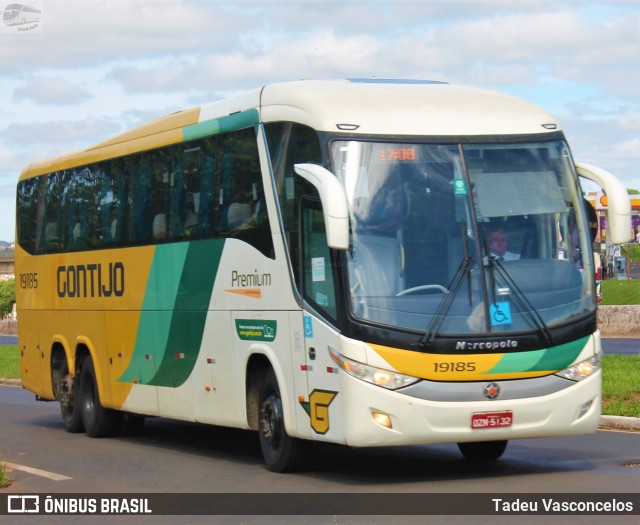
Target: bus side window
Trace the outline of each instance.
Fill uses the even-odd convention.
[[[44,242],[41,246],[40,253],[57,253],[62,247],[64,228],[63,219],[64,215],[63,210],[63,196],[64,186],[63,181],[67,178],[65,171],[49,173],[46,178],[46,187],[44,199],[44,205],[43,236]]]
[[[309,127],[291,122],[275,122],[264,125],[275,181],[290,258],[294,267],[293,272],[297,287],[301,289],[299,261],[300,244],[299,239],[299,226],[300,200],[312,186],[296,175],[293,166],[297,163],[307,163],[322,164],[322,158],[320,142],[316,131]]]
[[[42,190],[44,187],[44,177],[40,176],[24,180],[19,183],[17,195],[18,204],[17,227],[18,240],[23,249],[32,254],[36,253],[40,240],[38,224],[42,217],[40,211],[43,210],[43,197]]]
[[[303,204],[302,220],[303,240],[302,260],[303,276],[303,284],[304,296],[314,305],[327,313],[331,319],[337,319],[336,298],[333,277],[333,266],[331,260],[331,254],[327,242],[323,212],[318,202],[305,200]]]
[[[274,250],[270,227],[266,211],[259,156],[255,128],[247,128],[223,135],[218,139],[222,160],[219,164],[215,189],[216,201],[216,229],[219,236],[236,238],[250,244],[266,256],[273,258]]]

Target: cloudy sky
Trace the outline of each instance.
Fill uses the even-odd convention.
[[[43,7],[41,26],[27,32],[1,26],[0,35],[0,240],[14,240],[15,184],[20,171],[30,162],[87,146],[156,117],[275,81],[311,78],[376,77],[434,79],[510,92],[542,107],[559,119],[577,159],[605,168],[621,178],[626,187],[640,188],[640,1],[541,0],[493,1],[488,0],[334,1],[61,0],[23,0],[30,5]],[[17,0],[0,0],[0,10]]]

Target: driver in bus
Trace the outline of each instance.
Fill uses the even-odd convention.
[[[519,260],[521,255],[507,250],[508,246],[508,234],[503,228],[498,228],[491,231],[489,241],[490,255],[501,261]]]

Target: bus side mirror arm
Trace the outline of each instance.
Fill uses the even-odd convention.
[[[349,218],[347,198],[344,189],[335,175],[323,167],[315,164],[303,163],[294,165],[295,172],[314,186],[318,191],[322,205],[327,238],[327,243],[330,248],[345,250],[349,250]]]
[[[631,207],[629,198],[626,190],[623,185],[615,176],[603,169],[583,163],[576,163],[577,174],[590,180],[598,184],[604,191],[607,197],[608,204],[607,217],[607,240],[613,244],[622,244],[628,242],[631,238]]]

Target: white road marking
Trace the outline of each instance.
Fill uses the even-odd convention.
[[[69,480],[73,478],[60,474],[58,474],[39,469],[13,463],[5,462],[6,467],[39,476],[44,477],[56,481],[60,481]]]

